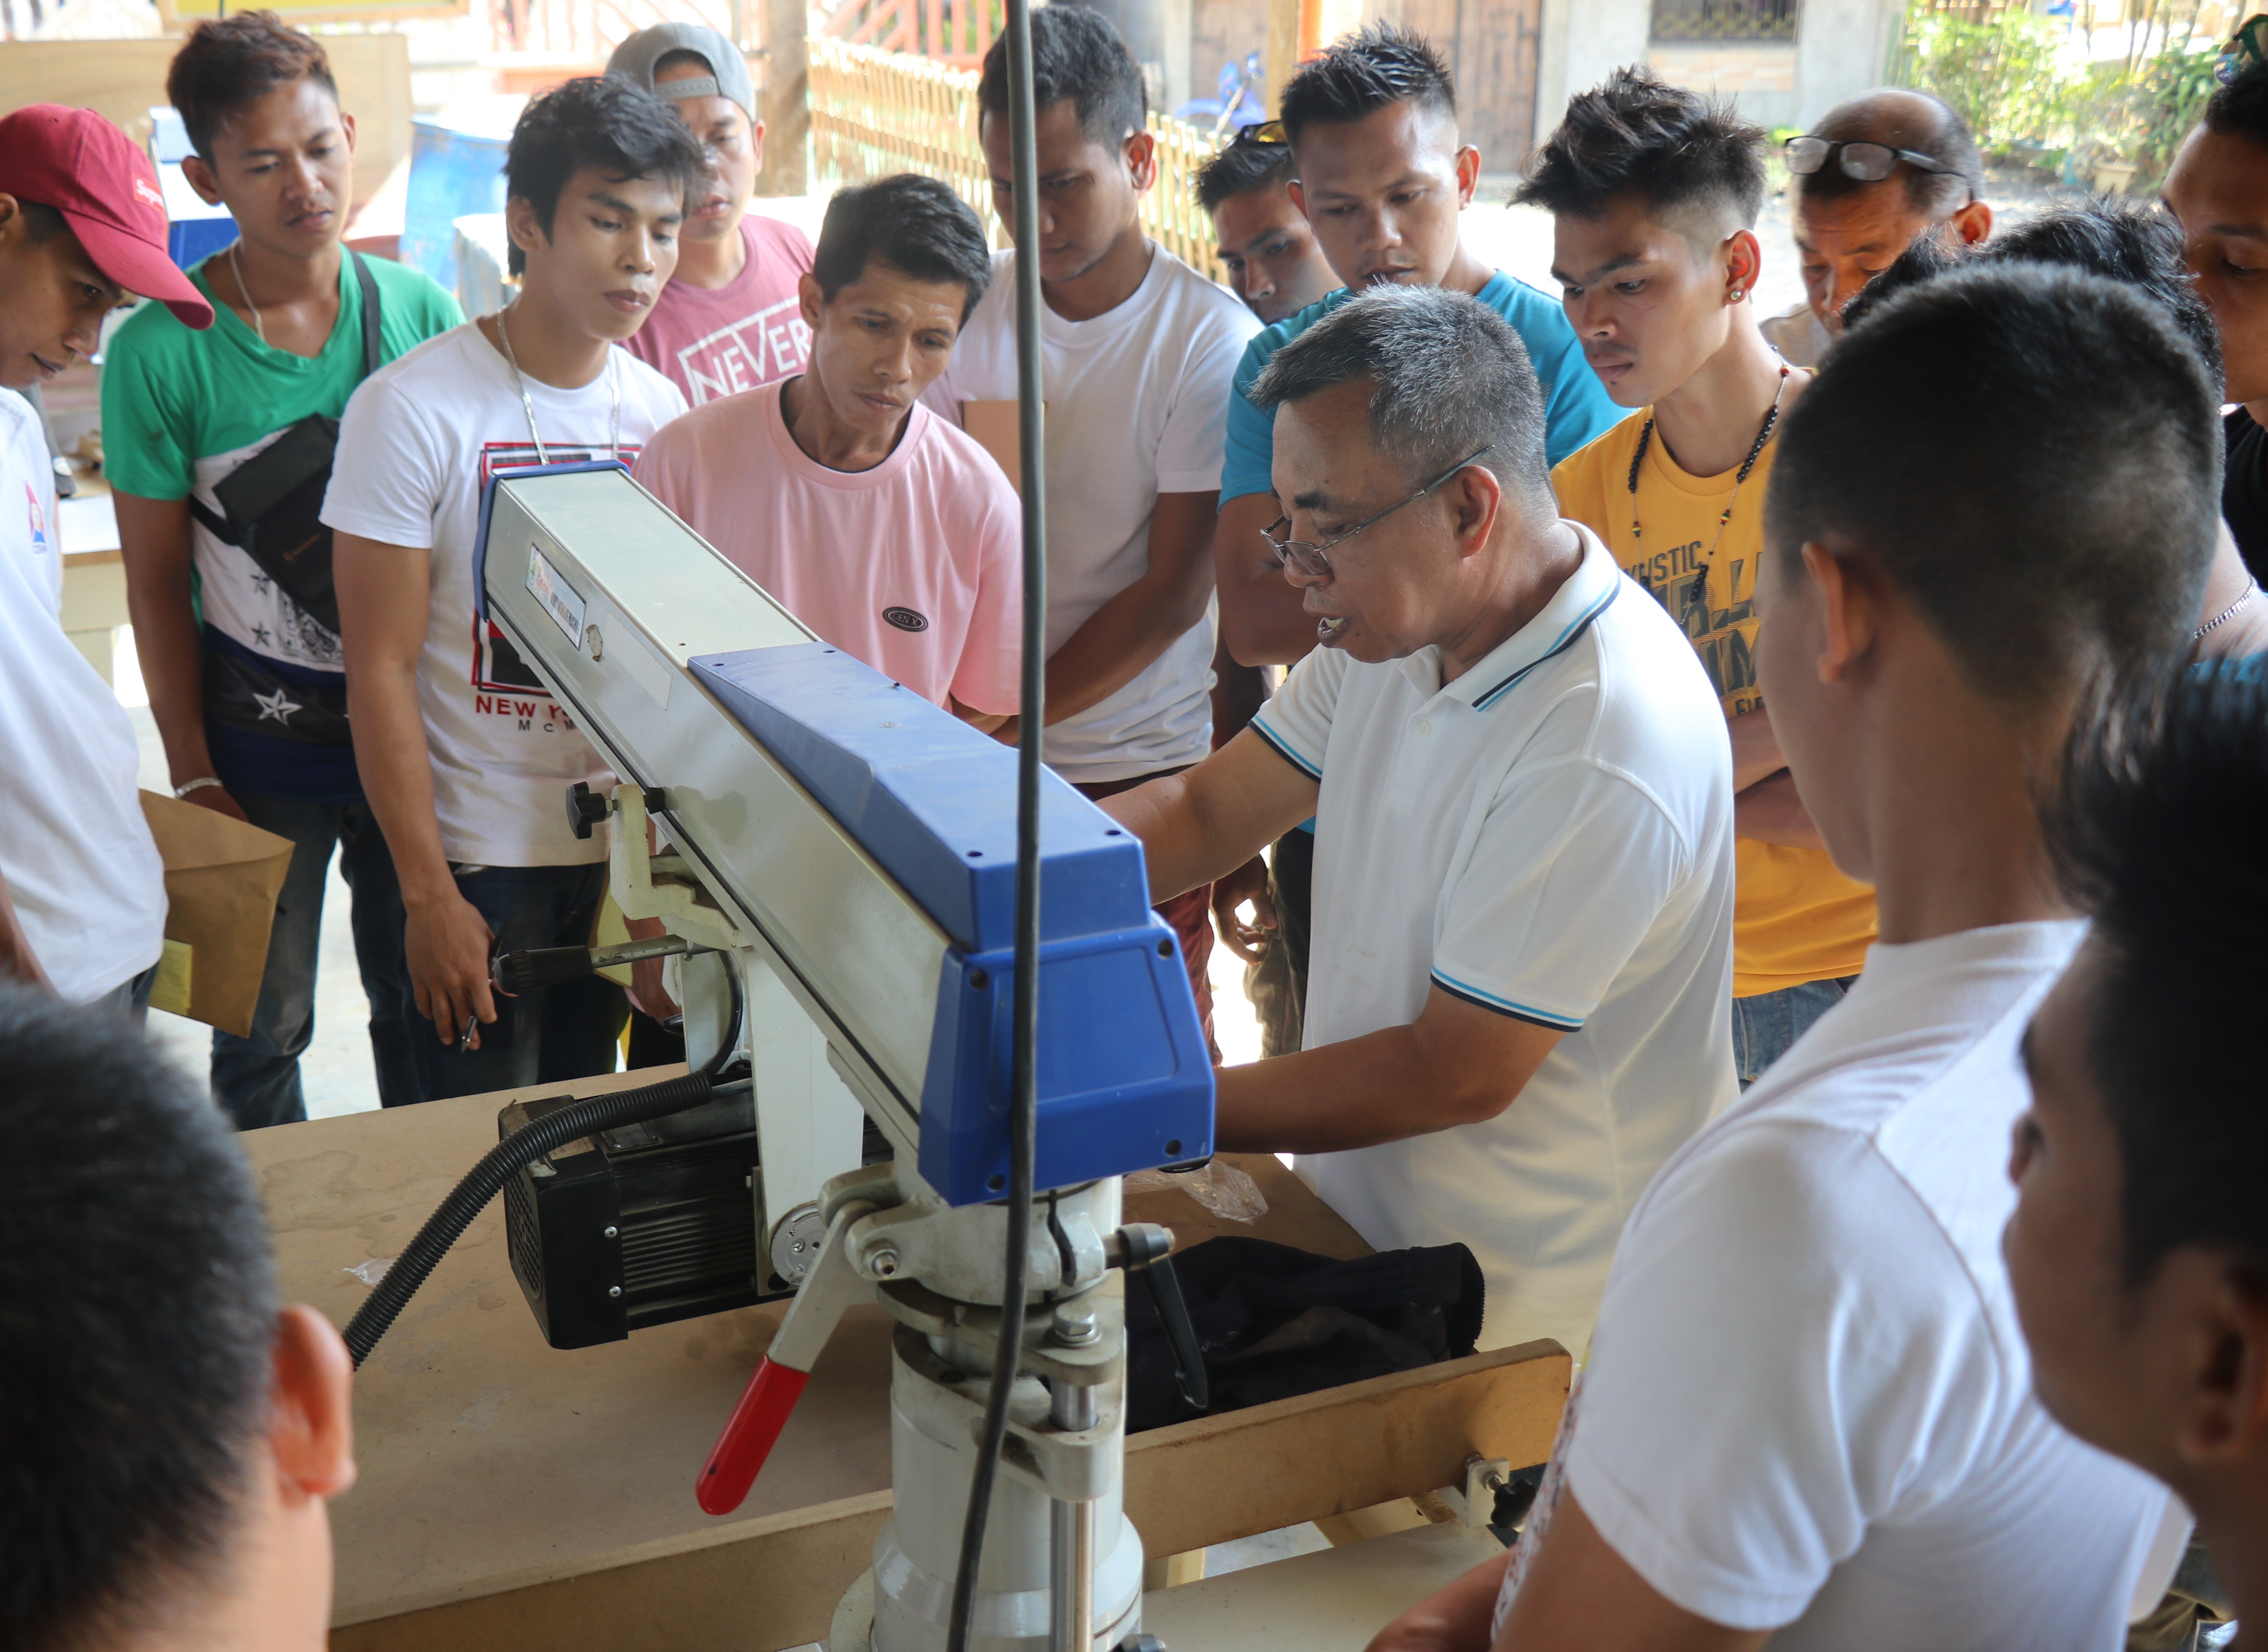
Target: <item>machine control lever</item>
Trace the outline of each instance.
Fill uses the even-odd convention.
[[[598,947],[566,947],[527,950],[497,955],[491,965],[492,985],[509,994],[518,995],[564,983],[612,966],[652,958],[716,950],[691,944],[681,936],[673,935]]]
[[[853,1267],[845,1230],[877,1208],[866,1201],[852,1201],[840,1208],[830,1223],[818,1259],[792,1303],[703,1466],[696,1481],[696,1501],[705,1513],[729,1514],[740,1506],[777,1440],[825,1345],[847,1309],[872,1289]]]
[[[1204,1411],[1210,1404],[1209,1378],[1199,1342],[1170,1259],[1172,1230],[1156,1223],[1130,1223],[1119,1229],[1106,1244],[1106,1259],[1144,1280],[1174,1353],[1177,1387],[1184,1402],[1195,1410]]]

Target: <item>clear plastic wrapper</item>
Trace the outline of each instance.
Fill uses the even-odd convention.
[[[1127,1192],[1182,1191],[1215,1215],[1249,1223],[1266,1213],[1269,1204],[1256,1181],[1248,1173],[1217,1158],[1197,1171],[1185,1172],[1145,1171],[1125,1177],[1124,1186]]]

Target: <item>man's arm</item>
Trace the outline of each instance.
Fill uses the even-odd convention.
[[[1366,1652],[1485,1652],[1495,1605],[1513,1550],[1484,1561],[1403,1613],[1372,1639]]]
[[[0,975],[10,976],[31,985],[52,990],[52,987],[18,919],[4,877],[0,877]]]
[[[192,528],[188,499],[159,500],[114,490],[129,612],[139,663],[174,787],[216,773],[208,745],[203,712],[202,645],[191,598]],[[201,787],[187,800],[242,820],[241,806],[221,787]]]
[[[417,697],[416,670],[429,626],[431,553],[334,532],[334,572],[342,620],[349,704],[357,768],[396,869],[407,916],[405,946],[417,1009],[433,1022],[441,1043],[453,1044],[467,1017],[493,1023],[497,1014],[488,977],[489,926],[459,891],[441,841],[435,810],[430,752]]]
[[[1823,848],[1823,841],[1797,792],[1765,709],[1761,707],[1727,720],[1733,752],[1736,835],[1770,843],[1804,848]]]
[[[1261,535],[1282,514],[1272,493],[1258,493],[1230,499],[1220,506],[1213,524],[1212,556],[1219,597],[1222,638],[1226,652],[1245,665],[1290,664],[1303,657],[1315,644],[1315,618],[1304,611],[1301,591],[1286,579]]]
[[[1731,1629],[1687,1612],[1663,1597],[1614,1550],[1594,1527],[1571,1488],[1564,1484],[1547,1525],[1522,1539],[1539,1543],[1495,1645],[1495,1652],[1755,1652],[1765,1644],[1771,1632]]]
[[[1148,565],[1143,576],[1104,602],[1048,660],[1046,717],[1051,724],[1089,709],[1125,686],[1204,617],[1214,586],[1211,547],[1215,496],[1213,492],[1160,494],[1147,536]],[[1057,532],[1075,528],[1075,525],[1057,525]]]
[[[1513,1104],[1565,1032],[1473,1004],[1434,985],[1417,1021],[1299,1053],[1217,1071],[1215,1149],[1225,1151],[1328,1152],[1375,1145],[1495,1118]]]
[[[1278,921],[1269,892],[1267,861],[1257,855],[1212,885],[1211,906],[1216,934],[1235,956],[1250,965],[1261,963],[1266,931],[1275,929]],[[1212,695],[1212,749],[1218,751],[1243,731],[1265,702],[1268,692],[1261,669],[1241,664],[1231,657],[1224,638],[1217,640]],[[1247,926],[1237,914],[1247,902],[1255,907],[1255,922]]]
[[[1734,799],[1735,833],[1740,837],[1789,847],[1823,849],[1825,842],[1800,798],[1790,771],[1786,769],[1738,794]]]
[[[1321,783],[1289,761],[1261,735],[1248,728],[1197,766],[1105,799],[1099,805],[1142,840],[1153,904],[1226,877],[1285,831],[1314,814]]]

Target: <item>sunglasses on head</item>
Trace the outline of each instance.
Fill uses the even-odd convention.
[[[1816,174],[1836,159],[1843,174],[1855,180],[1871,182],[1888,178],[1901,159],[1926,173],[1961,175],[1959,169],[1926,153],[1872,142],[1829,140],[1808,135],[1788,138],[1783,145],[1783,154],[1790,173],[1806,176]]]
[[[2255,77],[2268,69],[2268,14],[2262,14],[2247,21],[2224,47],[2215,61],[2215,77],[2221,84],[2233,85]]]
[[[1231,141],[1232,144],[1269,148],[1288,146],[1290,139],[1281,120],[1270,120],[1240,128]]]

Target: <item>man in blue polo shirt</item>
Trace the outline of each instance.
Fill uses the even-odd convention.
[[[1439,55],[1419,34],[1376,23],[1339,40],[1292,78],[1281,97],[1278,129],[1259,128],[1293,148],[1297,178],[1289,187],[1343,288],[1262,332],[1249,342],[1233,379],[1213,545],[1223,650],[1242,665],[1291,665],[1315,646],[1315,624],[1261,536],[1281,512],[1271,487],[1272,418],[1249,400],[1251,386],[1279,349],[1365,288],[1380,283],[1438,286],[1469,294],[1506,318],[1524,347],[1543,393],[1548,462],[1554,465],[1625,417],[1596,378],[1557,300],[1494,268],[1461,240],[1461,210],[1472,200],[1483,165],[1477,148],[1459,142],[1453,81]],[[1270,893],[1295,982],[1305,983],[1313,851],[1311,829],[1302,826],[1275,845]]]

